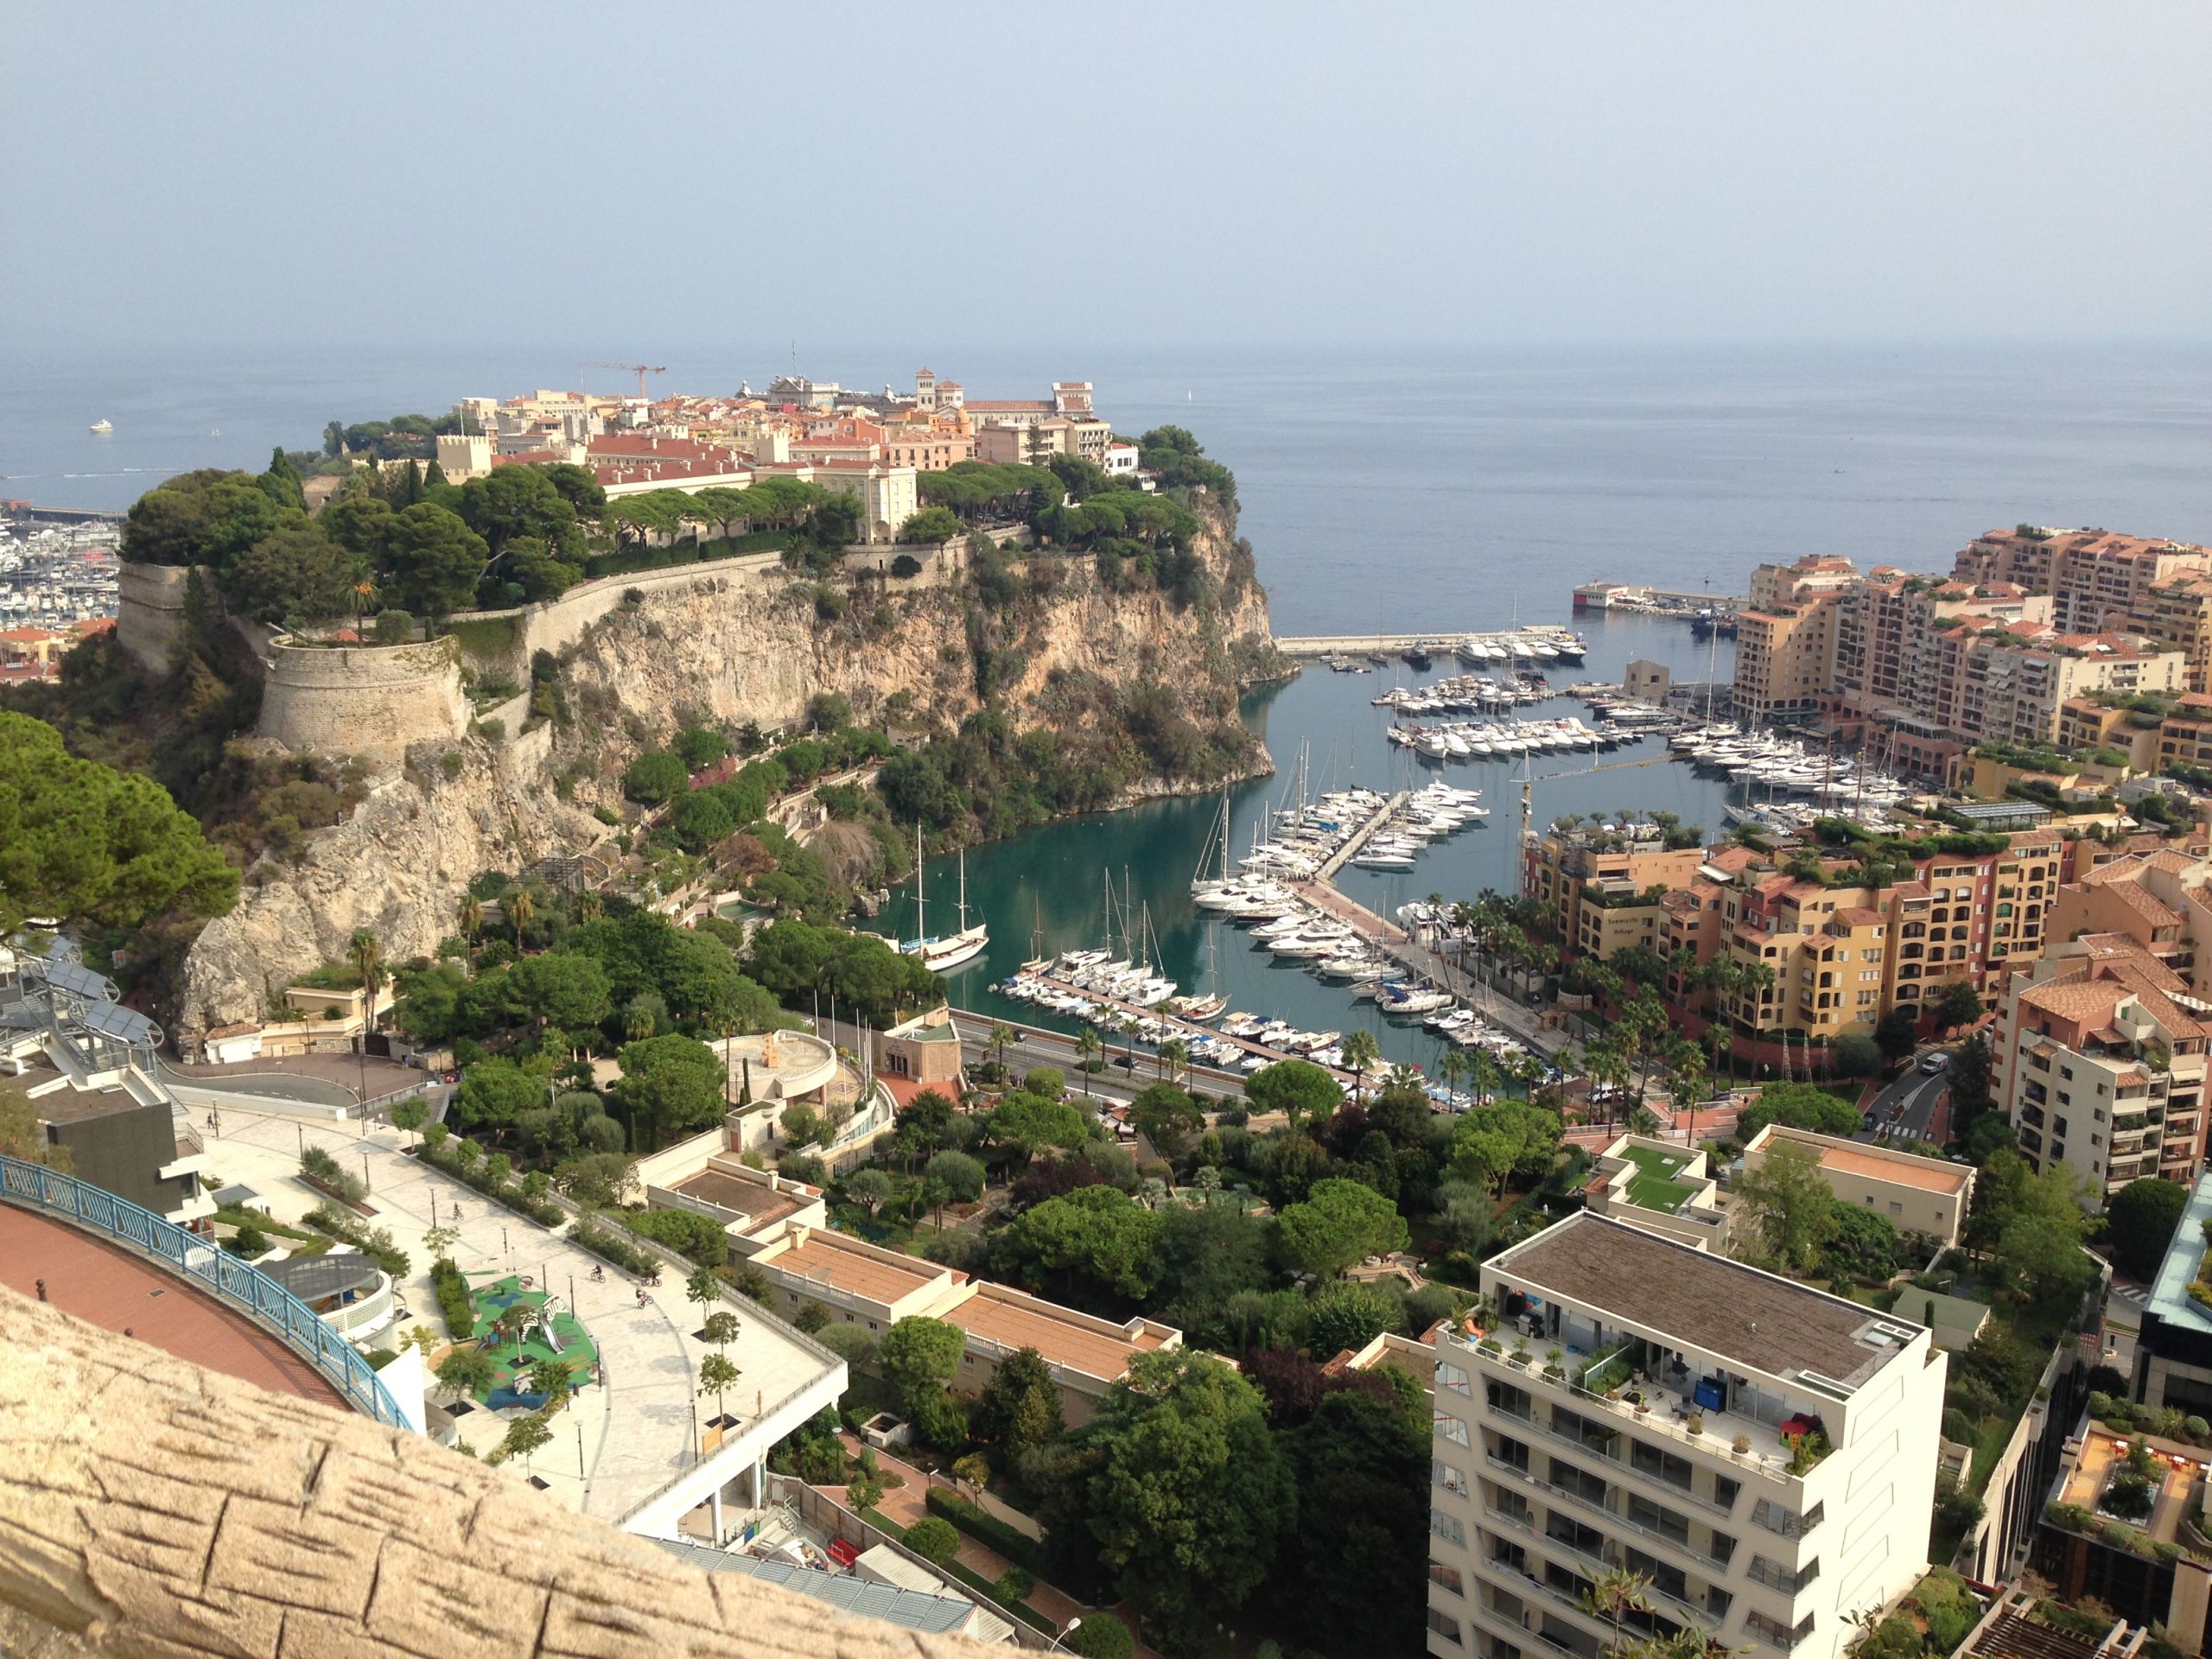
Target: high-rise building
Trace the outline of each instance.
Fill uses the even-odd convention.
[[[1586,1604],[1600,1575],[1618,1567],[1648,1576],[1649,1611],[1624,1611],[1621,1624],[1640,1638],[1700,1627],[1721,1644],[1832,1659],[1853,1635],[1847,1616],[1887,1601],[1916,1580],[1926,1558],[1946,1364],[1926,1328],[1637,1228],[1584,1211],[1486,1262],[1481,1281],[1500,1311],[1500,1329],[1478,1341],[1446,1325],[1437,1327],[1428,1652],[1453,1658],[1516,1659],[1552,1652],[1595,1659],[1617,1641],[1612,1622]]]
[[[2111,628],[2136,628],[2152,613],[2152,589],[2188,573],[2212,573],[2212,551],[2197,545],[2092,530],[2064,530],[2024,524],[1985,533],[1955,556],[1953,575],[1961,581],[2008,582],[2054,599],[2056,625],[2068,632],[2094,632]]]

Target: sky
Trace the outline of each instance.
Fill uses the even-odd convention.
[[[0,346],[518,344],[601,339],[617,358],[711,340],[976,340],[1335,346],[1920,340],[2206,340],[2212,328],[2212,5],[2175,3],[1378,5],[1126,1],[1103,7],[612,5],[298,7],[11,0],[0,40]]]

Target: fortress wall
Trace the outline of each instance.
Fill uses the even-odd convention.
[[[461,687],[458,646],[448,638],[394,646],[321,647],[278,645],[270,654],[257,730],[260,735],[296,749],[334,753],[398,753],[413,742],[432,738],[458,738],[467,731],[470,713]]]
[[[168,672],[181,632],[185,591],[190,571],[188,568],[128,562],[120,564],[118,582],[119,601],[116,633],[118,643],[148,671],[158,674]],[[215,593],[209,575],[202,575],[210,596]]]

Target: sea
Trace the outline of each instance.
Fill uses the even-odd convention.
[[[2104,527],[2212,543],[2212,345],[1549,349],[1499,353],[1328,350],[1096,352],[931,346],[816,354],[785,343],[657,349],[654,389],[731,392],[791,369],[850,386],[907,385],[923,363],[980,396],[1041,396],[1052,380],[1087,378],[1120,432],[1179,423],[1233,470],[1277,633],[1453,632],[1568,620],[1572,587],[1591,578],[1739,594],[1754,563],[1817,552],[1936,571],[1980,531],[2022,521]],[[0,346],[0,496],[66,506],[122,507],[162,478],[198,466],[261,467],[273,447],[311,448],[331,418],[350,423],[553,385],[626,390],[631,376],[582,366],[576,348],[427,350],[74,351]],[[1061,823],[966,855],[967,900],[993,931],[987,956],[953,977],[957,1002],[1007,1016],[1028,1012],[988,989],[1028,956],[1103,943],[1127,909],[1171,976],[1313,1029],[1376,1028],[1388,1058],[1433,1064],[1435,1039],[1256,950],[1239,930],[1206,924],[1187,897],[1222,803],[1199,797]],[[1283,770],[1229,791],[1234,849],[1295,785],[1417,785],[1431,772],[1387,745],[1375,695],[1409,670],[1344,676],[1315,669],[1248,696],[1245,713]],[[1346,870],[1344,888],[1372,908],[1513,887],[1521,789],[1515,769],[1496,761],[1451,766],[1441,775],[1483,792],[1493,815],[1397,874]],[[1530,800],[1535,816],[1667,809],[1718,833],[1725,793],[1648,743],[1592,756],[1538,760]],[[1584,618],[1590,661],[1553,678],[1613,678],[1632,657],[1667,662],[1685,680],[1732,665],[1669,620]],[[957,867],[935,860],[926,871],[933,928],[957,901]],[[906,898],[879,925],[912,926]],[[1563,698],[1529,713],[1585,712]]]

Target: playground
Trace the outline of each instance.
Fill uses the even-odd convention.
[[[516,1406],[536,1411],[546,1403],[546,1395],[529,1391],[526,1376],[533,1365],[548,1359],[568,1365],[576,1388],[594,1380],[600,1357],[597,1347],[570,1309],[544,1291],[527,1287],[520,1275],[509,1275],[470,1291],[476,1344],[497,1366],[490,1386],[478,1395],[485,1405],[495,1410]]]

